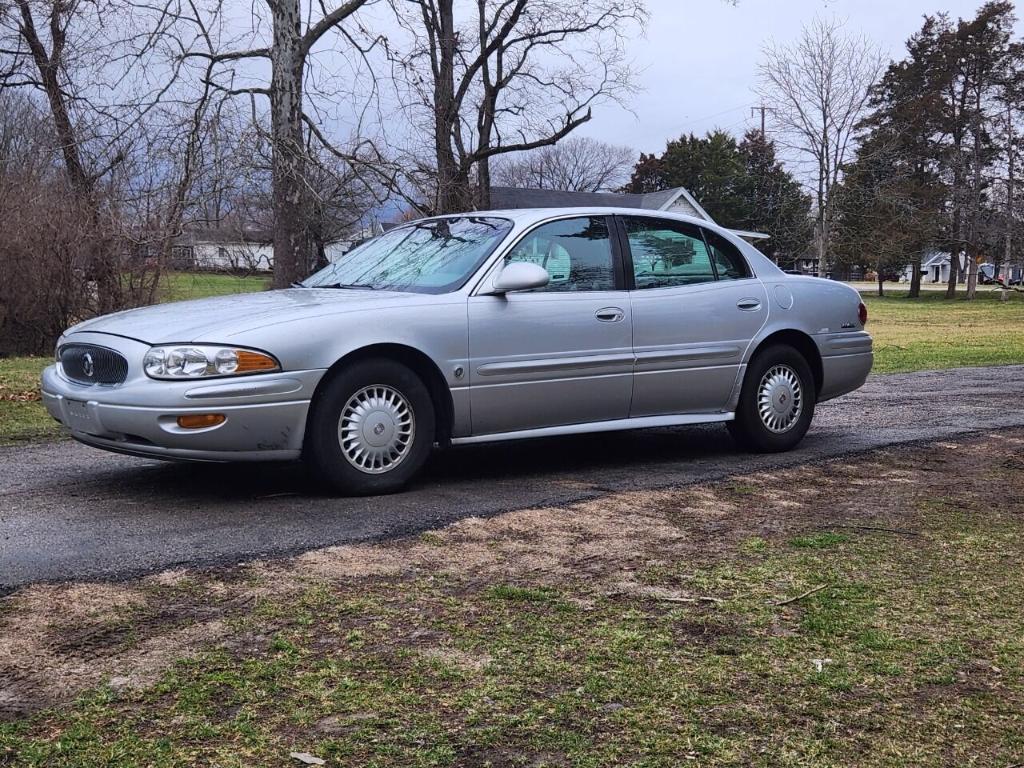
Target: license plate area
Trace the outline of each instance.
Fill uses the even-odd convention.
[[[72,430],[81,432],[92,433],[98,431],[98,425],[94,419],[88,402],[70,399],[65,399],[65,410],[68,420],[68,425]]]

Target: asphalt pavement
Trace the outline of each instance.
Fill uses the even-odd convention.
[[[973,432],[1024,426],[1024,365],[873,376],[860,391],[820,406],[810,433],[797,451],[770,457],[737,452],[723,427],[672,428],[467,447],[436,453],[417,483],[405,493],[377,498],[336,498],[312,491],[301,465],[202,465],[172,464],[109,454],[69,441],[0,447],[0,593],[31,582],[121,578],[183,565],[208,565],[290,554],[335,544],[384,539],[438,527],[468,516],[487,516],[525,507],[566,504],[618,491],[673,487],[771,468],[816,462],[896,444],[946,439]]]

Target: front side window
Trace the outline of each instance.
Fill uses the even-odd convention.
[[[704,230],[704,234],[711,253],[720,280],[726,280],[743,279],[751,277],[749,266],[737,247],[719,234],[709,230]]]
[[[542,291],[557,292],[580,291],[607,291],[615,289],[615,270],[609,229],[606,217],[583,217],[556,221],[539,226],[524,237],[505,258],[505,263],[518,262],[532,262],[544,267],[550,275],[550,283]]]
[[[635,284],[637,290],[683,286],[711,282],[716,279],[709,251],[698,227],[680,222],[624,216],[623,220],[632,256]]]
[[[377,289],[436,294],[451,292],[463,286],[512,229],[512,224],[507,218],[464,216],[421,220],[392,230],[361,245],[301,283],[302,287]]]

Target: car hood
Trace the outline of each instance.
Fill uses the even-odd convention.
[[[152,344],[161,343],[199,342],[220,343],[230,341],[232,336],[266,326],[303,318],[370,309],[396,302],[421,302],[430,298],[422,294],[364,290],[296,288],[170,303],[123,311],[89,320],[70,328],[67,333],[87,332],[112,334]]]

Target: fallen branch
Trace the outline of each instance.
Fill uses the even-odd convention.
[[[799,595],[780,602],[776,602],[775,606],[779,607],[788,605],[802,600],[827,588],[830,584],[821,584]]]
[[[724,599],[709,596],[687,597],[682,597],[666,596],[664,597],[654,597],[655,600],[663,602],[691,604],[696,603],[707,603],[720,604],[724,602]]]
[[[858,525],[846,525],[838,524],[831,527],[861,530],[892,533],[902,535],[917,537],[922,535],[918,532],[908,530],[874,526]]]

